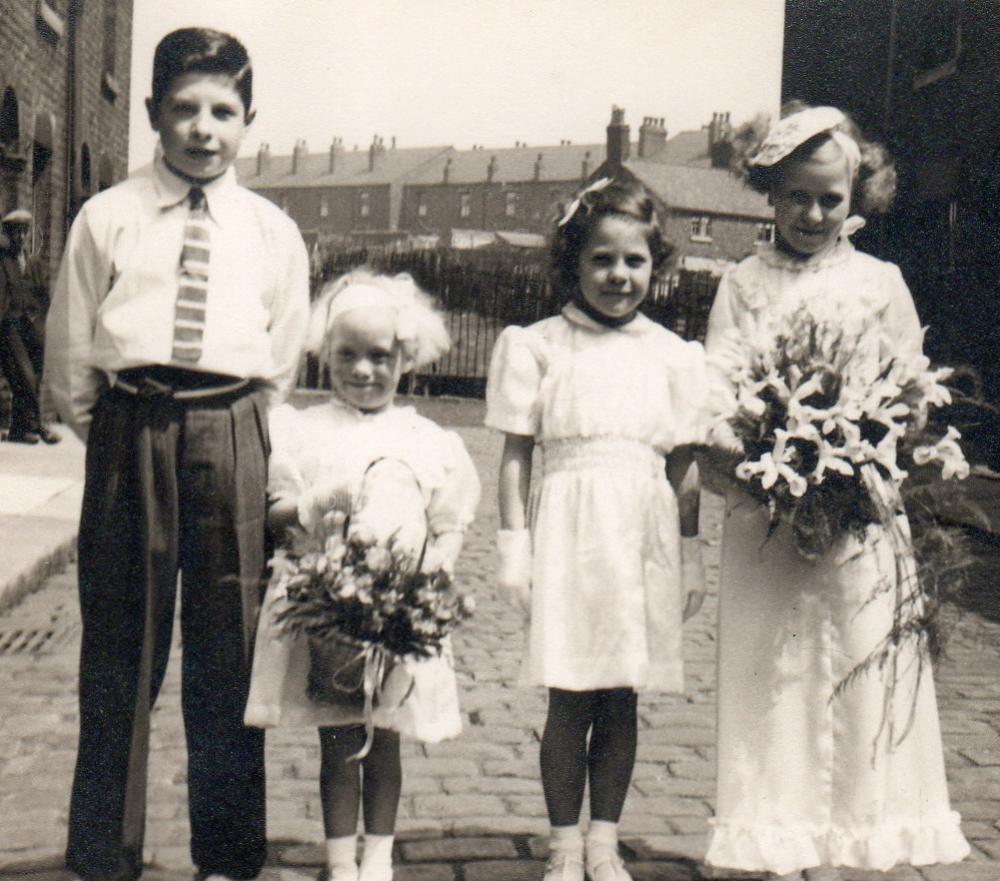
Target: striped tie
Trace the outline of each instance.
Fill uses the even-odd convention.
[[[178,292],[176,304],[173,339],[172,360],[187,365],[195,363],[201,358],[204,330],[210,256],[210,239],[204,190],[193,186],[188,195],[190,210],[184,233],[184,240],[180,259]]]

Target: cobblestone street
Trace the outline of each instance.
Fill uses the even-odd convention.
[[[491,581],[496,520],[495,479],[500,441],[482,428],[460,430],[477,464],[484,484],[480,515],[468,537],[458,577],[477,597],[477,616],[454,639],[466,730],[461,738],[439,746],[404,745],[404,791],[398,828],[398,881],[515,881],[540,878],[547,825],[538,772],[538,746],[545,706],[544,692],[515,687],[524,627],[520,616],[496,598]],[[76,748],[76,672],[79,632],[73,565],[0,619],[0,877],[37,881],[70,877],[61,870],[69,790]],[[679,696],[642,696],[639,758],[621,826],[630,869],[637,880],[692,881],[703,877],[724,878],[701,867],[714,792],[715,579],[718,571],[719,499],[705,495],[702,532],[712,590],[700,614],[688,625],[685,637],[687,693]],[[951,795],[974,853],[963,865],[898,869],[889,873],[843,871],[844,881],[997,881],[1000,877],[1000,620],[970,611],[963,616],[937,677]],[[268,820],[272,854],[267,871],[269,879],[313,879],[324,858],[317,786],[318,744],[314,730],[282,730],[268,732]],[[147,879],[190,879],[184,740],[179,707],[180,666],[177,647],[154,715],[147,832]]]

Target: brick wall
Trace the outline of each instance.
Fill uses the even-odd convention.
[[[755,252],[755,244],[760,220],[754,219],[726,216],[675,211],[665,222],[665,236],[675,247],[677,257],[690,256],[739,260]],[[707,241],[701,236],[693,236],[693,222],[699,217],[710,217],[710,237]]]
[[[44,259],[50,275],[54,275],[63,247],[68,220],[83,198],[125,177],[127,170],[128,110],[130,84],[132,0],[0,0],[0,101],[9,88],[16,95],[21,142],[26,148],[26,163],[21,171],[9,165],[0,168],[0,208],[6,211],[16,203],[31,208],[38,224],[34,246]],[[83,10],[77,17],[75,96],[79,110],[75,119],[77,152],[73,159],[74,198],[68,198],[67,189],[71,151],[67,149],[68,73],[73,29],[69,16],[71,4]],[[114,9],[114,52],[105,52],[106,11]],[[90,190],[84,190],[82,155],[90,154]],[[36,139],[52,150],[43,172],[39,174],[45,152],[31,149]],[[112,80],[105,82],[106,61],[113,66]]]
[[[487,230],[521,231],[547,233],[561,203],[566,203],[580,184],[579,180],[562,181],[529,181],[501,183],[478,182],[466,184],[459,183],[420,185],[404,185],[399,228],[416,233],[446,233],[452,228],[471,228]],[[469,216],[462,216],[462,194],[468,195]],[[422,217],[418,210],[422,203],[426,210]],[[513,214],[508,213],[508,204],[513,205]]]

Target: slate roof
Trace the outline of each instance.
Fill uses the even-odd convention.
[[[529,182],[534,180],[535,164],[541,154],[540,182],[582,180],[582,164],[587,158],[589,174],[605,160],[605,144],[596,144],[534,146],[492,149],[487,147],[471,150],[452,150],[435,158],[408,176],[406,182],[410,184],[438,184],[443,182],[445,165],[450,158],[449,184],[485,183],[487,177],[487,170],[492,158],[496,158],[493,183]]]
[[[262,175],[257,174],[258,156],[240,157],[235,162],[237,175],[241,184],[254,189],[273,187],[287,188],[321,186],[357,186],[399,183],[409,173],[438,156],[443,155],[452,149],[447,146],[386,149],[377,156],[374,170],[369,169],[369,150],[342,150],[336,154],[333,174],[329,173],[329,151],[305,154],[296,173],[292,174],[292,154],[271,155],[269,169]]]
[[[726,170],[666,164],[659,161],[631,159],[625,162],[625,167],[664,200],[671,208],[704,213],[735,215],[768,221],[773,219],[773,210],[767,203],[767,197],[752,190]]]

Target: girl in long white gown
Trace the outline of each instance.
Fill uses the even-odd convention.
[[[726,504],[720,574],[717,803],[706,860],[721,867],[789,873],[817,865],[887,869],[898,863],[918,865],[961,860],[970,852],[948,799],[933,679],[928,664],[919,678],[916,653],[901,652],[896,666],[869,670],[835,697],[834,688],[890,632],[895,591],[877,589],[897,576],[894,549],[883,528],[870,527],[863,543],[848,537],[816,563],[801,558],[784,527],[768,538],[768,513],[743,493],[730,491]],[[864,222],[849,215],[852,203],[891,198],[884,155],[861,140],[850,122],[836,108],[809,108],[785,117],[771,130],[750,166],[750,184],[770,194],[775,208],[777,243],[740,263],[723,277],[711,314],[706,345],[710,358],[725,354],[727,338],[734,332],[751,334],[804,303],[828,312],[836,306],[867,334],[872,362],[887,347],[902,354],[921,351],[922,334],[913,302],[897,266],[856,251],[847,237]],[[889,675],[897,676],[892,706],[885,705]]]
[[[434,361],[448,346],[444,324],[408,276],[384,277],[356,271],[330,286],[314,307],[309,343],[330,370],[333,394],[328,402],[299,411],[288,405],[273,409],[270,421],[272,452],[269,462],[270,526],[279,533],[292,524],[309,527],[341,498],[351,498],[352,524],[364,526],[380,540],[392,536],[418,554],[425,540],[449,567],[453,565],[479,500],[480,488],[477,472],[459,436],[393,401],[402,370]],[[303,725],[319,727],[321,756],[320,783],[329,881],[388,881],[392,878],[391,853],[401,782],[400,733],[429,743],[456,736],[461,730],[456,681],[449,643],[440,656],[397,664],[387,678],[383,696],[396,695],[376,709],[370,753],[361,761],[351,761],[367,740],[362,707],[316,702],[306,693],[310,659],[306,638],[284,635],[275,621],[283,602],[276,579],[268,587],[258,631],[246,722],[254,726]],[[355,861],[356,831],[360,804],[364,807],[365,842],[360,871]]]

